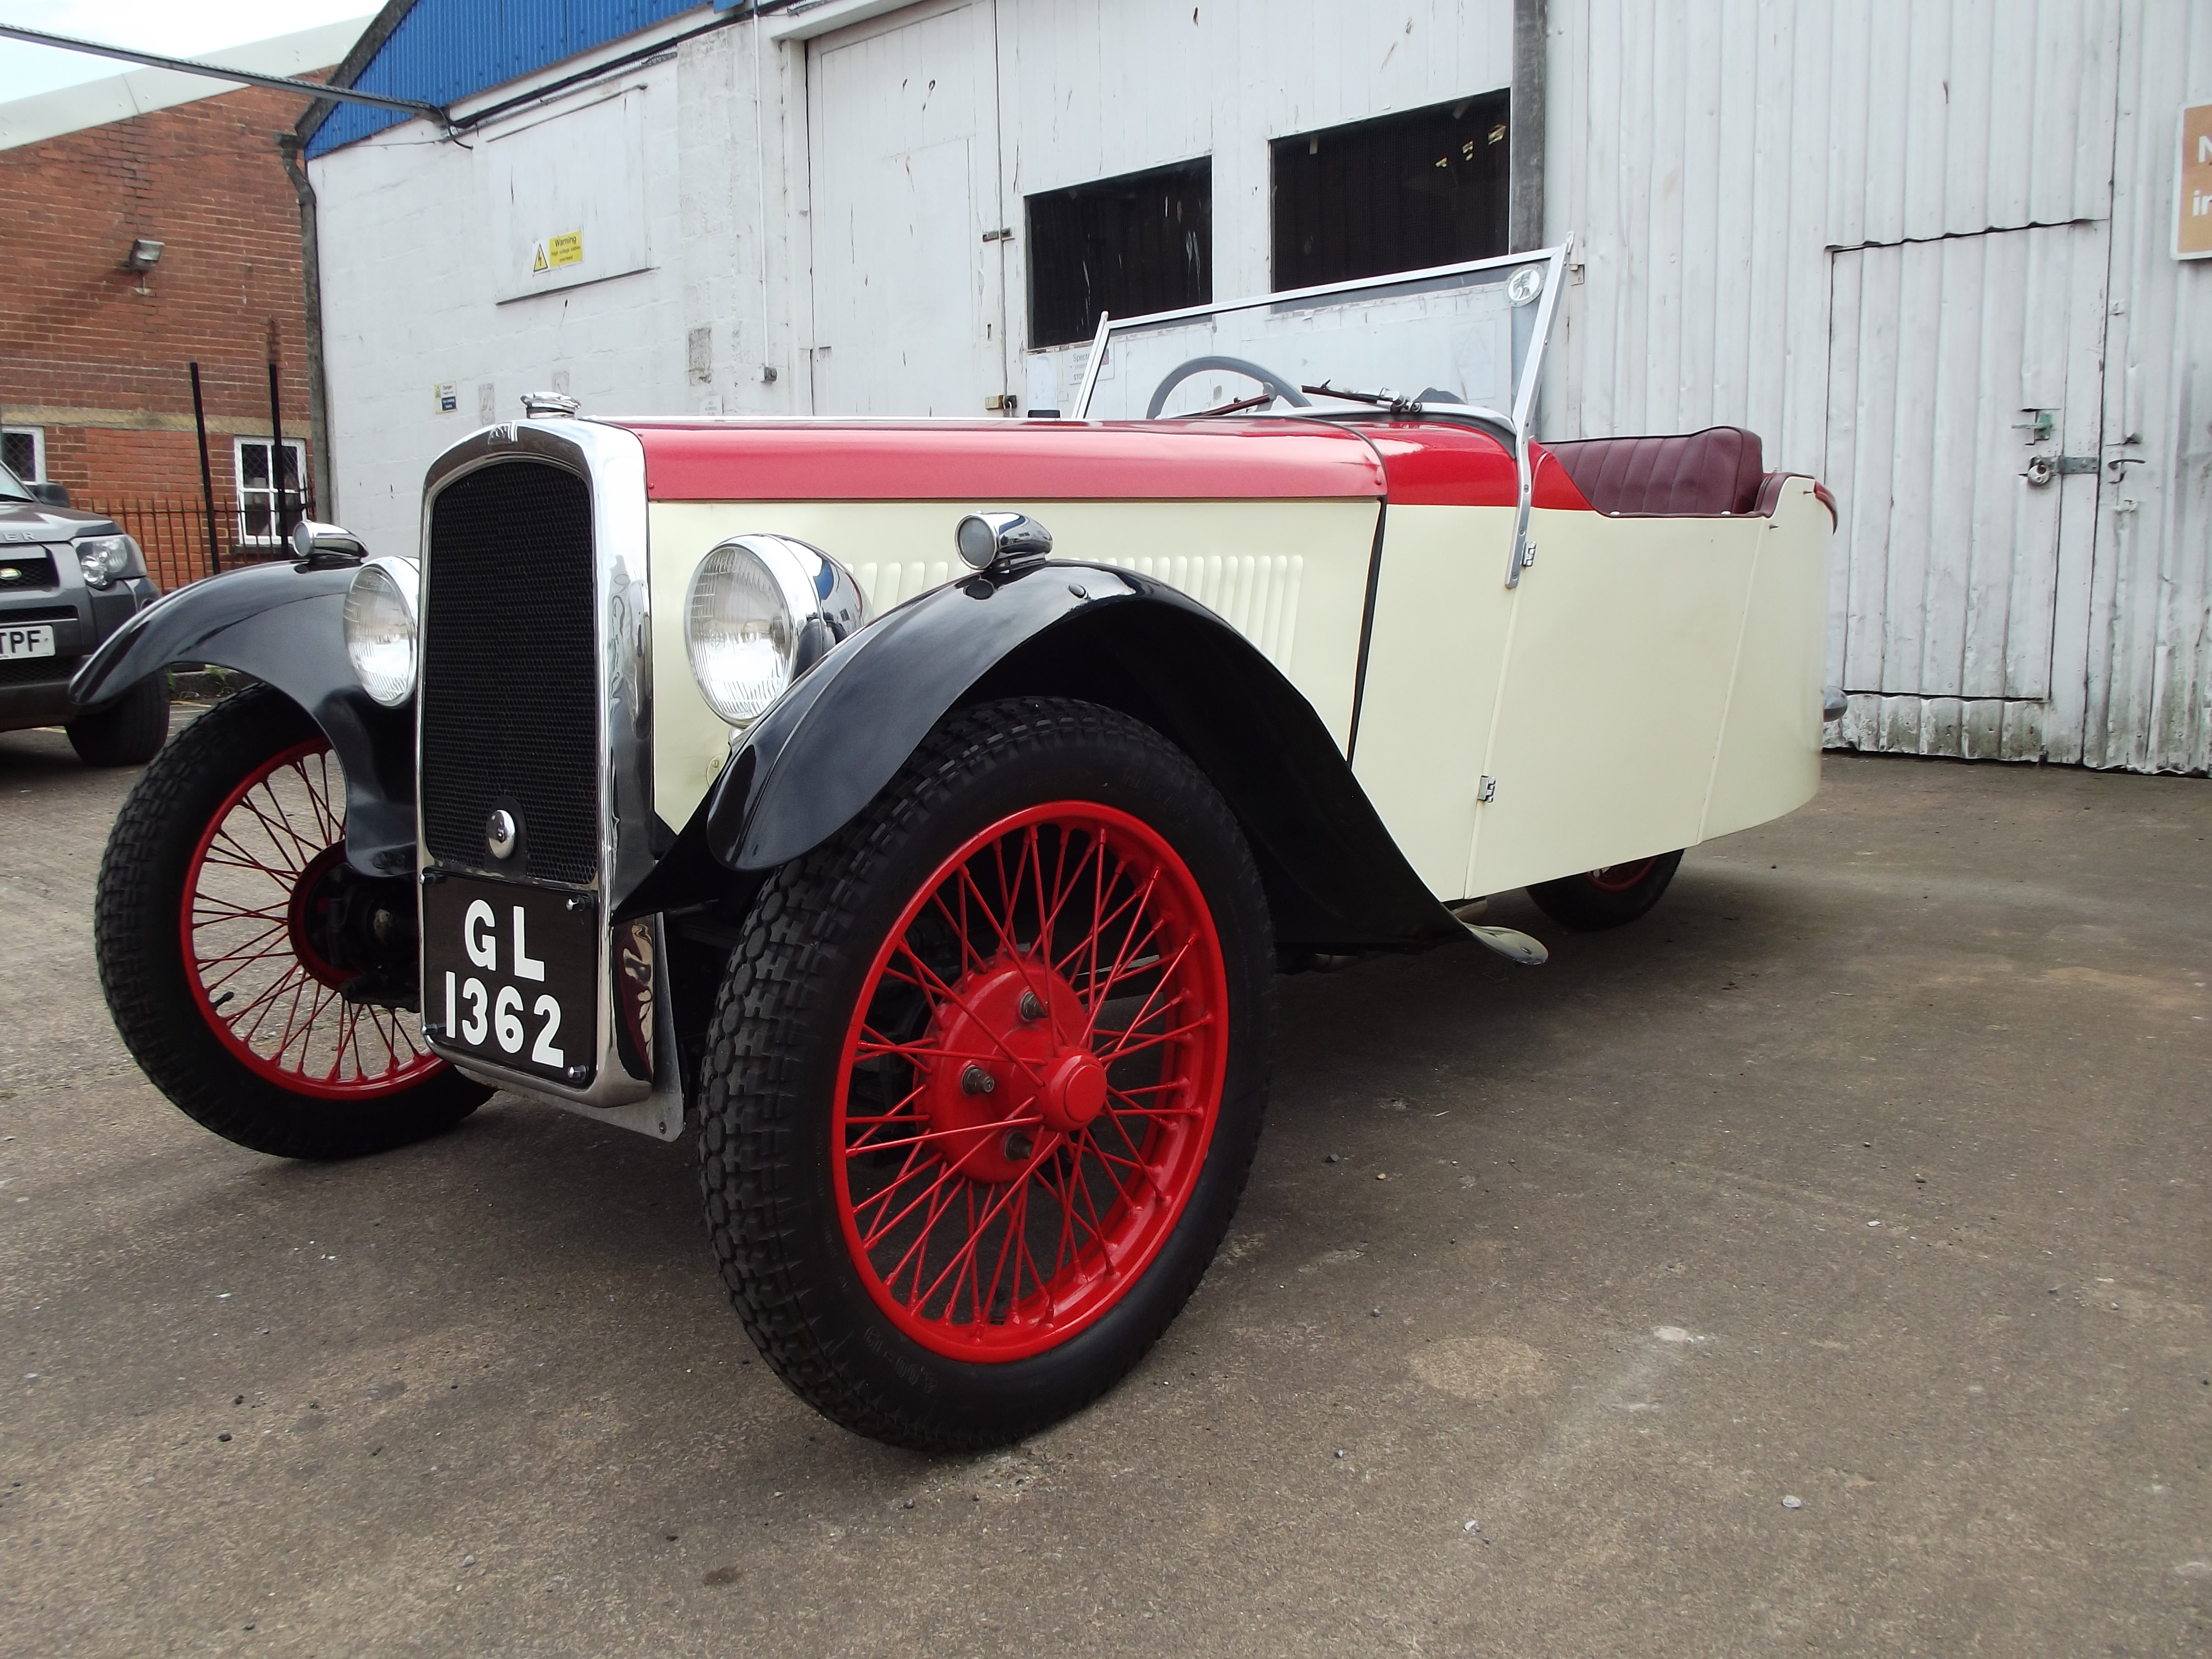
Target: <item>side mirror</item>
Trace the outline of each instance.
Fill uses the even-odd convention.
[[[26,487],[33,499],[45,505],[63,508],[70,507],[70,501],[66,489],[58,483],[47,482],[27,483]]]
[[[302,519],[290,531],[290,544],[296,557],[311,567],[324,568],[359,562],[367,556],[364,544],[350,532],[335,525]]]

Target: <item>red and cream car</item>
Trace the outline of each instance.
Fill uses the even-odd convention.
[[[925,1448],[1000,1443],[1079,1407],[1124,1375],[1190,1295],[1224,1235],[1254,1156],[1268,1090],[1272,980],[1318,958],[1452,945],[1543,960],[1534,939],[1458,919],[1472,900],[1524,886],[1563,927],[1607,927],[1647,910],[1691,844],[1786,814],[1815,791],[1822,708],[1819,673],[1831,507],[1812,480],[1762,472],[1758,439],[1739,430],[1542,446],[1530,435],[1537,380],[1564,259],[1559,251],[1103,325],[1091,348],[1058,363],[1068,420],[586,420],[554,399],[453,447],[427,476],[420,557],[369,555],[333,526],[305,526],[295,564],[229,573],[163,599],[100,652],[76,689],[97,706],[175,659],[234,665],[262,682],[192,723],[145,772],[115,825],[96,905],[102,984],[131,1052],[179,1108],[242,1146],[300,1158],[369,1153],[449,1128],[498,1087],[668,1139],[696,1129],[708,1223],[730,1295],[762,1352],[804,1398],[856,1431]]]

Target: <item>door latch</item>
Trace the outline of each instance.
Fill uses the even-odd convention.
[[[2030,459],[2022,476],[2032,487],[2045,487],[2060,476],[2097,473],[2100,465],[2095,457],[2060,455],[2056,457],[2036,456]]]

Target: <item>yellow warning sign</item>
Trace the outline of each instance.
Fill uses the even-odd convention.
[[[544,273],[550,269],[545,242],[541,241],[534,245],[532,270],[533,275]]]
[[[550,239],[548,247],[550,265],[557,267],[581,263],[583,258],[581,231],[576,230],[556,235]]]

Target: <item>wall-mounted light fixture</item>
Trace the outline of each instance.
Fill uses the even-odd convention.
[[[157,240],[138,238],[132,240],[125,262],[125,269],[143,273],[153,269],[161,259],[166,244]]]

